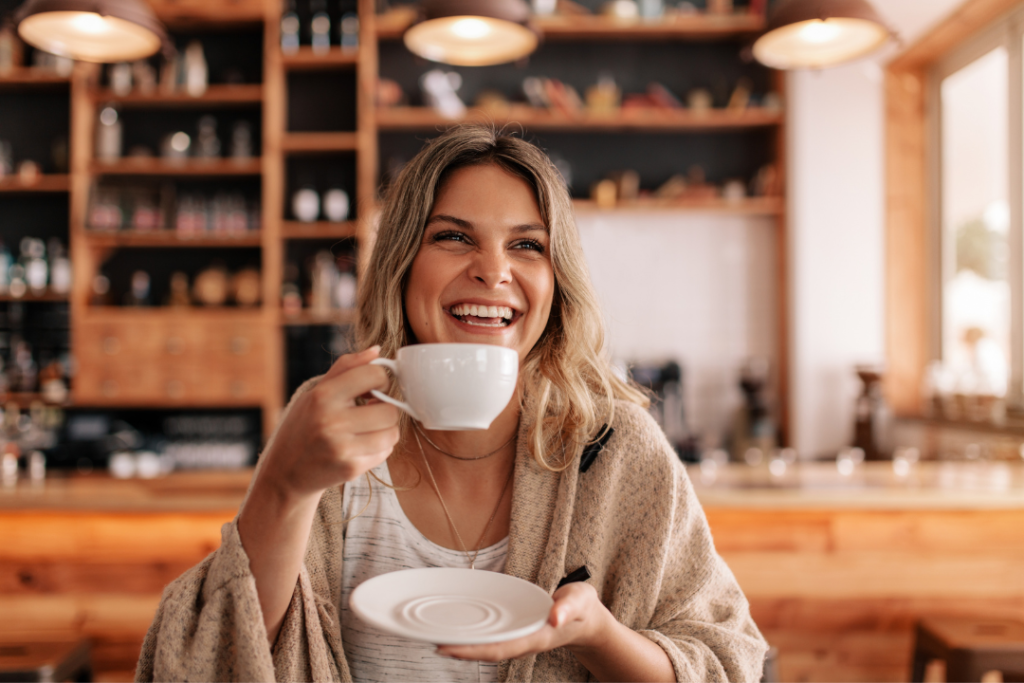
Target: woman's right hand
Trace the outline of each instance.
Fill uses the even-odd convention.
[[[341,356],[314,388],[295,398],[292,405],[262,457],[264,461],[260,472],[261,484],[271,484],[284,499],[295,500],[319,495],[326,489],[357,478],[387,459],[399,438],[399,410],[391,405],[372,399],[364,405],[357,405],[356,399],[375,389],[386,391],[391,383],[383,367],[368,364],[379,356],[379,347],[374,346],[361,352]]]

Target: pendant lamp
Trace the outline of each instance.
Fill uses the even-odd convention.
[[[531,13],[524,0],[423,0],[421,7],[424,20],[408,29],[404,35],[404,43],[411,52],[428,60],[459,66],[485,66],[515,61],[532,53],[537,48],[538,36],[526,25]]]
[[[19,35],[27,43],[46,52],[88,62],[109,62],[132,61],[148,57],[170,45],[165,30],[149,6],[142,0],[27,0],[15,14]]]
[[[754,58],[769,67],[779,69],[822,68],[840,64],[863,56],[881,47],[893,34],[867,0],[782,0],[770,14],[767,30],[753,45]]]

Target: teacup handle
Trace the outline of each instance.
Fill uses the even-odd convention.
[[[404,402],[400,401],[377,390],[371,390],[371,395],[384,402],[392,405],[402,410],[417,420],[421,420],[420,419],[410,405]],[[396,361],[385,358],[378,358],[370,361],[370,364],[382,366],[388,369],[397,377],[399,373],[398,365]]]

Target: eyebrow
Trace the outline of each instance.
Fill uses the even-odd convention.
[[[436,214],[427,219],[425,228],[436,222],[445,222],[453,224],[461,228],[473,231],[474,227],[472,223],[463,219],[453,216],[445,214]],[[539,231],[548,232],[547,227],[540,223],[527,223],[513,226],[512,230],[518,233],[534,231]]]

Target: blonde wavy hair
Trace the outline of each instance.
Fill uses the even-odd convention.
[[[487,126],[461,124],[429,142],[404,168],[386,192],[376,240],[360,289],[357,339],[361,349],[378,343],[383,357],[394,357],[399,348],[416,342],[406,319],[403,302],[406,284],[438,191],[453,171],[467,166],[493,164],[526,181],[533,188],[541,215],[550,233],[550,256],[554,274],[555,290],[548,325],[520,368],[521,409],[530,411],[529,451],[539,465],[553,472],[568,467],[577,449],[593,439],[603,424],[612,424],[615,398],[647,406],[648,398],[640,389],[616,376],[605,353],[603,321],[587,268],[567,187],[557,169],[540,149],[522,139]]]

